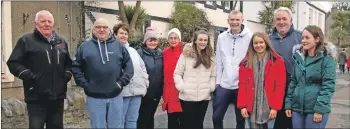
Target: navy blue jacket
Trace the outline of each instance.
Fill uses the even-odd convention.
[[[149,75],[149,86],[146,93],[145,97],[153,99],[160,99],[160,98],[162,95],[164,82],[163,63],[163,57],[162,50],[158,48],[157,50],[152,50],[143,47],[137,50],[144,62],[147,70],[147,74]]]
[[[293,25],[291,25],[290,29],[286,36],[282,38],[280,37],[278,32],[276,28],[275,27],[272,33],[269,37],[269,38],[271,42],[272,46],[279,55],[283,57],[286,67],[287,72],[290,76],[292,74],[293,70],[293,66],[294,66],[292,57],[293,53],[293,47],[298,44],[301,44],[301,32],[295,30]]]
[[[132,61],[126,48],[122,46],[120,42],[114,39],[111,34],[106,41],[102,41],[98,40],[94,35],[91,40],[83,42],[73,59],[72,72],[77,85],[83,87],[86,94],[88,96],[96,98],[112,98],[120,94],[122,90],[122,87],[126,86],[129,82],[133,75],[133,68]]]

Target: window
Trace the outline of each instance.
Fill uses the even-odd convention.
[[[313,11],[310,7],[309,12],[309,25],[312,25],[313,21]]]
[[[224,1],[224,8],[228,10],[230,10],[230,1]]]
[[[319,27],[322,27],[322,20],[323,22],[322,14],[320,12],[318,18],[318,23]]]
[[[222,3],[221,5],[222,1],[216,1],[216,4],[220,6],[222,5]]]
[[[314,20],[313,24],[316,25],[318,18],[317,17],[317,13],[315,9],[314,14]]]
[[[206,4],[211,5],[213,5],[213,1],[206,1]]]

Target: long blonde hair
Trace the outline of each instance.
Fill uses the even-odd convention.
[[[263,32],[255,32],[252,37],[250,41],[249,47],[247,52],[248,60],[248,67],[251,68],[252,68],[253,64],[253,56],[257,54],[255,50],[254,51],[253,42],[255,37],[261,37],[264,41],[266,45],[266,51],[272,53],[276,53],[276,55],[278,55],[273,48],[269,39],[268,38],[267,34]],[[271,54],[269,55],[273,56]]]

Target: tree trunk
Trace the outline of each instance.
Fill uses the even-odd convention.
[[[137,1],[136,4],[135,8],[134,9],[133,15],[130,25],[130,34],[129,34],[131,37],[134,36],[135,29],[137,20],[140,13],[141,3],[141,1]]]
[[[125,6],[123,1],[118,1],[118,5],[120,13],[120,16],[119,16],[123,23],[129,24],[126,16]]]

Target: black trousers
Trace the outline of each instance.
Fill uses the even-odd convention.
[[[180,100],[183,111],[181,116],[180,119],[180,123],[181,129],[203,129],[203,125],[204,119],[208,105],[209,101],[197,101],[199,102],[191,101],[186,101]]]
[[[158,106],[160,99],[153,99],[145,97],[142,97],[141,102],[141,103],[139,111],[139,116],[137,122],[137,129],[153,129],[154,127],[154,115]]]
[[[27,106],[29,121],[29,128],[32,129],[44,129],[44,124],[46,124],[46,128],[49,129],[63,129],[63,113],[64,101],[62,100],[49,100],[51,101],[47,101],[43,102],[44,101],[38,102],[27,102]]]
[[[183,112],[176,112],[172,113],[167,113],[168,117],[168,129],[180,129],[180,117],[182,113]]]
[[[292,124],[292,118],[287,117],[285,113],[284,106],[285,103],[284,102],[287,92],[288,88],[288,86],[291,80],[290,75],[290,74],[286,72],[287,76],[286,74],[286,82],[287,86],[285,90],[285,95],[283,101],[283,105],[281,110],[277,112],[276,121],[275,119],[274,129],[293,129]]]

